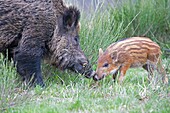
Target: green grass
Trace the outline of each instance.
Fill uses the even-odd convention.
[[[39,87],[33,88],[28,88],[22,83],[20,81],[13,63],[5,63],[1,54],[0,59],[0,112],[29,113],[51,113],[80,112],[118,112],[126,113],[127,112],[135,113],[142,112],[170,113],[170,85],[163,85],[161,81],[154,83],[154,80],[149,84],[147,80],[147,72],[142,69],[129,69],[126,75],[123,84],[113,83],[111,75],[101,81],[96,86],[93,80],[71,72],[70,71],[64,72],[57,70],[53,67],[46,65],[42,65],[44,78],[47,88],[43,89]],[[93,65],[93,68],[96,69],[96,63],[98,56],[98,49],[101,48],[105,49],[107,46],[116,41],[123,38],[133,36],[141,36],[144,34],[160,44],[162,49],[166,48],[170,48],[170,42],[169,44],[170,36],[169,32],[170,30],[170,11],[169,0],[158,0],[154,2],[156,0],[136,0],[136,2],[132,4],[131,2],[125,2],[122,7],[110,8],[102,12],[98,11],[90,17],[82,16],[81,21],[81,28],[80,36],[81,46],[87,56]],[[163,59],[163,64],[169,77],[170,77],[170,58],[168,57]]]
[[[128,71],[124,81],[122,85],[113,82],[110,76],[99,82],[98,86],[94,87],[94,83],[93,80],[89,80],[79,75],[76,77],[71,78],[71,77],[65,78],[72,75],[65,73],[61,76],[60,76],[63,81],[69,83],[63,83],[63,84],[55,82],[59,78],[54,76],[53,81],[49,80],[46,81],[48,84],[46,89],[42,89],[39,87],[32,89],[26,89],[21,85],[17,86],[16,80],[14,76],[16,74],[15,69],[11,70],[3,65],[4,68],[0,71],[5,73],[8,69],[8,76],[1,76],[0,80],[1,80],[0,84],[1,88],[0,103],[0,110],[3,112],[24,112],[29,113],[34,112],[38,113],[41,112],[46,113],[57,112],[61,113],[68,112],[163,112],[168,113],[170,110],[170,86],[164,86],[160,81],[156,84],[149,84],[147,80],[147,73],[142,69],[131,69]],[[164,65],[165,63],[170,61],[164,59]]]
[[[86,50],[88,55],[94,55],[89,57],[95,57],[93,58],[95,59],[91,61],[96,61],[97,55],[97,50],[100,48],[105,48],[112,43],[120,39],[135,36],[145,36],[150,38],[156,42],[161,46],[162,50],[166,49],[170,49],[170,0],[135,0],[135,2],[130,2],[133,0],[124,0],[121,7],[119,6],[113,8],[111,7],[106,10],[101,12],[100,9],[94,13],[94,14],[89,17],[83,15],[82,18],[81,25],[82,23],[82,33],[81,31],[82,40],[81,38],[82,44],[82,48]]]

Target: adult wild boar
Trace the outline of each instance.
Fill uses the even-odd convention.
[[[33,85],[33,84],[37,85],[44,86],[44,82],[43,82],[41,70],[41,61],[44,60],[48,63],[59,68],[63,70],[68,69],[78,73],[83,74],[87,77],[92,77],[94,73],[88,60],[83,52],[80,47],[79,42],[79,23],[80,13],[78,9],[72,6],[69,7],[65,6],[62,0],[0,0],[0,52],[9,57],[7,59],[13,59],[16,64],[17,71],[29,85]]]

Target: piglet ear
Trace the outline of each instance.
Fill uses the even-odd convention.
[[[72,6],[70,6],[70,7],[66,9],[63,15],[63,22],[64,28],[68,29],[69,30],[71,28],[77,28],[77,26],[79,22],[80,16],[80,11],[76,8]]]
[[[99,50],[99,56],[103,55],[103,51],[101,47]]]

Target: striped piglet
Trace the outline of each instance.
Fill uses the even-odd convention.
[[[127,38],[125,39],[112,44],[107,48],[105,52],[102,51],[102,49],[99,49],[99,55],[96,73],[96,75],[92,78],[96,81],[101,79],[110,74],[113,75],[113,79],[115,79],[118,72],[119,70],[120,74],[118,80],[120,83],[122,82],[127,70],[132,67],[142,67],[146,70],[148,71],[148,75],[149,81],[152,77],[154,69],[155,70],[157,70],[162,76],[163,83],[168,84],[168,78],[161,63],[161,51],[159,45],[154,42],[148,38],[142,37],[134,37],[130,38]]]

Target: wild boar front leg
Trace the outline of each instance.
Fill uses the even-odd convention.
[[[15,53],[15,58],[14,58],[16,63],[17,71],[21,76],[22,78],[23,76],[23,80],[25,80],[27,84],[31,86],[34,85],[39,85],[43,87],[45,86],[45,85],[42,78],[41,69],[41,56],[36,56],[30,53],[29,55],[28,52],[19,51]],[[38,50],[37,51],[38,53]]]
[[[120,69],[120,75],[118,81],[120,83],[122,83],[123,80],[127,70],[129,69],[131,64],[124,64],[126,65],[122,65],[122,67]]]
[[[44,82],[43,81],[41,70],[41,61],[43,56],[44,50],[45,48],[44,43],[41,39],[43,36],[39,33],[38,32],[36,26],[35,28],[30,26],[30,28],[27,28],[22,34],[22,38],[20,42],[21,42],[15,50],[14,56],[14,60],[16,64],[17,72],[25,79],[26,83],[30,86],[34,86],[39,85],[43,87],[45,86]],[[35,33],[38,34],[40,35],[34,35],[36,34]]]

